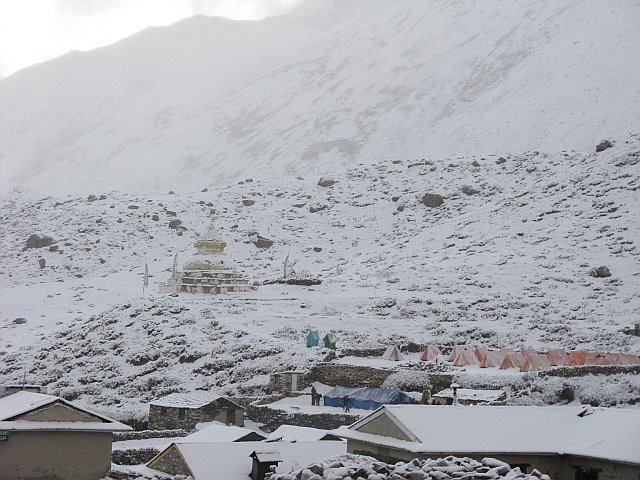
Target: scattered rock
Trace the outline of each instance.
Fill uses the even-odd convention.
[[[208,188],[204,188],[200,191],[203,193],[204,193],[208,192]]]
[[[170,190],[170,191],[167,193],[171,195],[175,194],[175,192]]]
[[[507,161],[506,158],[502,157],[499,157],[497,161],[494,163],[499,164],[497,165],[503,164]]]
[[[40,269],[44,269],[46,265],[46,260],[43,258],[39,258],[38,261]]]
[[[244,206],[251,206],[255,204],[255,201],[250,199],[243,199],[242,202]]]
[[[91,194],[87,197],[87,201],[89,202],[93,202],[97,200],[97,199],[96,195],[92,194]]]
[[[182,221],[178,219],[170,221],[168,225],[170,229],[177,229],[182,223]]]
[[[58,251],[59,246],[57,245],[52,245],[49,247],[49,251],[54,252]]]
[[[54,242],[53,238],[45,235],[41,236],[35,234],[31,234],[26,241],[26,248],[40,248],[49,246],[53,244]]]
[[[307,205],[305,204],[307,203],[296,203],[298,204],[293,204],[293,207],[298,208],[302,208]]]
[[[425,206],[429,208],[433,208],[441,206],[445,202],[442,196],[438,194],[431,194],[427,193],[420,200]]]
[[[132,204],[127,207],[127,208],[132,210],[139,209],[139,206],[137,205]]]
[[[257,248],[262,249],[267,249],[271,247],[274,243],[275,242],[271,240],[260,235],[256,233],[253,233],[249,235],[251,243],[253,243]]]
[[[335,180],[329,177],[321,177],[318,182],[317,185],[323,187],[329,187],[335,184],[336,182]]]
[[[310,214],[311,213],[315,213],[320,211],[325,210],[328,208],[327,205],[319,205],[315,206],[311,206],[309,209]]]
[[[104,221],[103,220],[102,218],[98,218],[97,220],[96,218],[96,223],[99,224],[100,224]]]
[[[472,163],[472,166],[476,167],[480,167],[480,163],[476,160],[475,159]]]
[[[153,221],[159,221],[159,215],[155,214],[153,215],[151,216],[153,217],[151,217]]]
[[[99,200],[103,200],[107,199],[107,196],[103,194],[101,194],[99,198]]]
[[[17,317],[19,318],[15,318],[13,321],[14,324],[23,324],[27,322],[26,318],[22,317]]]
[[[323,248],[322,250],[322,247],[315,247],[313,248],[314,252],[322,252]]]
[[[479,193],[479,191],[469,185],[463,185],[460,191],[466,195],[474,195]]]
[[[603,278],[610,277],[611,275],[610,270],[605,266],[598,266],[600,267],[595,267],[590,270],[589,275],[596,278]]]
[[[605,139],[596,145],[596,152],[601,152],[613,146],[611,142],[608,140]]]
[[[245,183],[253,183],[253,179],[251,178],[247,178],[246,180],[245,178]]]
[[[398,196],[393,196],[392,198],[392,202],[396,202],[401,198]]]

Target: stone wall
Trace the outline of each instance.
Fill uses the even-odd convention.
[[[144,463],[146,463],[160,453],[159,449],[151,448],[142,448],[138,449],[116,450],[112,451],[111,459],[112,463],[120,465],[138,465]]]
[[[200,408],[166,407],[151,404],[149,408],[149,424],[148,428],[152,430],[175,429],[182,429],[190,431],[195,429],[196,424],[205,422],[220,421],[227,424],[226,415],[227,411],[232,411],[234,420],[232,423],[238,426],[244,426],[244,418],[243,411],[231,402],[223,398],[220,398],[207,405]]]
[[[162,472],[169,473],[173,475],[190,475],[192,474],[182,457],[175,446],[171,446],[168,451],[165,452],[162,457],[157,459],[148,466]]]
[[[306,378],[310,383],[317,381],[327,385],[333,386],[337,385],[353,387],[380,387],[387,377],[395,371],[363,366],[358,366],[330,363],[320,363],[313,368]]]
[[[567,378],[584,376],[589,375],[611,375],[628,373],[629,374],[640,374],[640,365],[630,365],[626,366],[616,365],[585,365],[583,366],[557,367],[547,370],[539,372],[539,376],[555,376]]]
[[[139,440],[153,438],[183,437],[188,435],[189,431],[182,429],[173,429],[171,430],[148,430],[140,431],[118,432],[114,432],[113,437],[113,441],[115,442],[131,440]]]
[[[315,414],[293,413],[275,409],[262,405],[250,405],[247,410],[247,415],[251,420],[264,425],[260,428],[267,432],[272,432],[280,426],[285,424],[316,428],[320,429],[331,430],[343,425],[349,425],[359,419],[359,415],[343,414],[334,414],[330,413],[322,414]]]

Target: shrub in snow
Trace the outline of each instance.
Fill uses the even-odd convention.
[[[429,375],[427,372],[417,371],[399,371],[393,373],[387,377],[382,386],[385,388],[397,388],[408,391],[422,391],[432,388]]]

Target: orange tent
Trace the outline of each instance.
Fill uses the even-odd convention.
[[[546,355],[540,354],[529,354],[525,359],[525,361],[520,370],[522,372],[540,371],[551,367]]]
[[[556,366],[563,366],[567,364],[568,356],[566,352],[562,349],[551,349],[546,354],[550,364]]]
[[[427,361],[434,360],[434,359],[442,354],[438,346],[436,345],[427,345],[426,349],[421,353],[420,360],[423,361]]]
[[[475,348],[474,353],[477,359],[481,362],[483,359],[488,350],[486,347],[482,346],[479,346]]]
[[[571,366],[584,365],[587,354],[587,351],[570,351],[568,355],[568,359],[566,365]]]
[[[454,366],[460,366],[479,365],[480,363],[476,356],[475,356],[473,351],[469,350],[462,350],[455,359],[453,363]]]
[[[404,360],[404,356],[401,352],[399,347],[395,345],[390,345],[386,350],[382,356],[383,359],[396,361],[400,361]]]
[[[454,346],[448,358],[448,362],[453,362],[460,352],[464,350],[464,346],[462,345],[457,345],[455,346]]]
[[[501,365],[505,357],[500,352],[494,351],[489,351],[485,353],[483,358],[480,362],[480,368],[500,368]]]
[[[500,369],[520,368],[524,363],[524,358],[520,352],[514,352],[512,353],[508,353],[502,363]]]

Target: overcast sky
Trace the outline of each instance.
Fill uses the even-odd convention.
[[[236,19],[254,20],[283,13],[302,0],[0,0],[0,79],[24,67],[56,57],[72,50],[88,50],[113,43],[148,26],[167,25],[194,14],[216,15]]]

